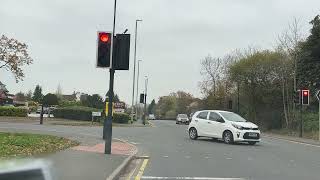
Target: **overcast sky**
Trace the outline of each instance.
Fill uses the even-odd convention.
[[[117,71],[115,75],[115,92],[126,102],[131,104],[133,68],[134,27],[136,19],[143,19],[138,28],[137,60],[141,60],[140,83],[139,91],[143,90],[145,74],[149,77],[149,98],[158,100],[158,97],[178,90],[182,90],[193,94],[197,97],[202,97],[197,83],[201,80],[199,61],[207,55],[221,56],[235,49],[245,48],[249,46],[257,46],[261,48],[270,48],[274,46],[277,35],[287,28],[288,24],[295,17],[300,21],[305,34],[310,27],[308,23],[316,14],[320,14],[320,0],[314,0],[118,0],[118,4],[116,32],[121,34],[127,27],[132,36],[130,71]],[[96,31],[101,30],[112,31],[113,0],[1,0],[0,13],[0,34],[15,38],[29,45],[29,52],[34,60],[33,64],[25,68],[26,77],[23,82],[15,83],[13,75],[0,69],[0,80],[5,84],[11,93],[32,91],[37,84],[41,85],[45,93],[56,91],[59,83],[64,94],[70,94],[74,91],[78,91],[91,94],[96,93],[103,95],[107,92],[109,79],[108,70],[95,69],[96,59]]]

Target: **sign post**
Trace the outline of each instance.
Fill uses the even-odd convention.
[[[319,135],[319,142],[320,140],[320,90],[318,90],[316,94],[317,100],[318,98],[319,108],[319,129],[318,127]]]

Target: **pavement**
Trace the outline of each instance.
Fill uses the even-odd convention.
[[[148,156],[150,159],[145,159],[138,163],[138,167],[133,168],[135,172],[129,173],[132,178],[139,179],[217,179],[225,178],[223,180],[239,179],[270,180],[297,180],[306,179],[315,180],[319,179],[320,161],[320,145],[296,141],[298,139],[285,139],[285,137],[275,136],[268,134],[262,137],[262,142],[253,146],[246,144],[227,145],[220,141],[207,138],[201,138],[197,140],[190,140],[186,130],[188,125],[176,125],[174,121],[157,120],[152,122],[155,126],[150,128],[140,127],[131,128],[125,127],[119,127],[113,128],[113,137],[119,140],[128,142],[138,147],[139,151],[137,156]],[[80,174],[73,179],[81,178],[86,179],[99,179],[107,174],[123,160],[123,156],[113,155],[109,156],[103,155],[98,153],[102,140],[98,138],[102,135],[102,127],[77,127],[36,125],[13,123],[0,123],[0,130],[21,131],[30,131],[35,133],[42,132],[64,135],[84,142],[83,145],[88,147],[94,152],[87,152],[91,158],[82,157],[77,150],[70,150],[76,152],[71,155],[65,154],[60,160],[62,165],[61,170],[57,174],[63,174],[65,170],[71,169],[74,172]],[[75,158],[67,162],[75,162],[70,164],[64,164],[64,157]],[[91,167],[85,172],[81,166]],[[56,162],[59,162],[59,158],[54,158]],[[108,161],[113,163],[103,164]],[[67,179],[72,179],[65,176],[63,177]],[[82,159],[76,160],[81,157]]]
[[[41,159],[50,164],[49,169],[50,169],[53,180],[87,180],[91,179],[100,180],[106,180],[126,159],[135,154],[137,150],[135,146],[123,141],[117,139],[113,139],[112,144],[112,151],[111,155],[104,155],[104,142],[101,137],[102,129],[101,127],[84,127],[41,125],[29,123],[16,123],[0,122],[0,131],[5,132],[21,132],[41,134],[47,134],[60,136],[80,142],[81,144],[72,148],[52,154],[46,155],[40,155],[32,157],[32,159]]]

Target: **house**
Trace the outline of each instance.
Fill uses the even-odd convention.
[[[14,95],[8,93],[10,92],[7,90],[5,85],[0,81],[0,104],[1,106],[9,104],[13,105],[13,103]]]

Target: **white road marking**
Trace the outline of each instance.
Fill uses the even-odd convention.
[[[168,158],[170,156],[163,156],[164,158]]]
[[[162,179],[178,180],[246,180],[243,178],[222,178],[206,177],[164,177],[148,176],[142,176],[141,178],[142,180],[145,179],[151,179],[158,180],[156,179],[164,180]]]
[[[302,145],[307,146],[316,147],[320,148],[320,145],[309,144],[307,143],[299,142],[286,139],[278,138],[277,137],[265,136],[266,137],[272,140],[273,139],[280,140],[281,141],[285,141],[293,143]]]
[[[185,158],[189,159],[190,158],[192,157],[190,156],[185,156]]]

